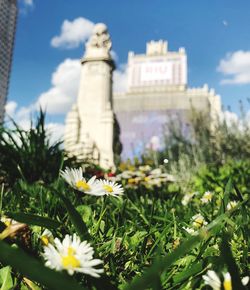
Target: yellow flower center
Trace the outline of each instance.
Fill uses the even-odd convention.
[[[75,250],[73,248],[69,247],[68,250],[68,254],[67,256],[63,256],[62,259],[62,265],[66,268],[76,268],[80,267],[80,261],[74,256],[75,252]]]
[[[81,180],[77,182],[76,183],[76,187],[79,189],[86,190],[84,191],[89,190],[90,190],[90,187],[85,181]]]
[[[135,183],[135,179],[133,178],[129,178],[128,181],[129,184]]]
[[[104,190],[110,193],[113,192],[113,188],[109,185],[103,185]]]
[[[204,195],[205,200],[206,199],[209,201],[213,200],[212,199],[212,194],[210,192]]]
[[[223,284],[225,290],[232,290],[232,285],[231,280],[225,280]]]
[[[146,177],[144,178],[145,182],[151,181],[150,180],[150,178],[148,177]]]
[[[42,243],[46,246],[48,246],[49,242],[49,240],[48,236],[42,236],[41,239]]]
[[[195,219],[194,222],[194,226],[198,228],[202,226],[204,222],[203,218],[199,217]]]

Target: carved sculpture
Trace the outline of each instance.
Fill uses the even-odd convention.
[[[108,30],[106,25],[102,23],[100,23],[95,25],[93,32],[93,34],[88,41],[86,45],[86,50],[85,57],[86,59],[100,57],[109,59],[110,58],[110,52],[112,45],[112,44]]]

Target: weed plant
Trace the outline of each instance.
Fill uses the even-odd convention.
[[[11,185],[18,179],[21,178],[28,183],[32,183],[39,180],[47,183],[51,182],[57,178],[63,162],[63,152],[60,147],[62,142],[60,141],[51,144],[49,133],[45,129],[45,114],[41,109],[34,126],[31,122],[31,130],[24,130],[13,121],[12,120],[13,128],[6,128],[2,127],[0,131],[0,175],[4,182]]]

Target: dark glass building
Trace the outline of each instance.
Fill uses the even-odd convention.
[[[3,122],[4,116],[4,111],[8,90],[11,69],[13,50],[15,36],[17,15],[17,0],[0,0],[0,123]]]

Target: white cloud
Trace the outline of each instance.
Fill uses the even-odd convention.
[[[28,13],[33,10],[34,6],[34,0],[18,0],[19,2],[19,13],[24,16],[27,16]]]
[[[52,144],[57,141],[62,141],[63,139],[65,127],[65,125],[61,123],[48,123],[47,125],[46,123],[46,128],[48,131],[49,136],[51,137],[50,140],[50,141]]]
[[[94,23],[86,18],[80,17],[73,20],[74,21],[64,20],[64,21],[61,27],[61,32],[59,36],[54,36],[51,41],[51,45],[54,47],[59,48],[63,48],[70,49],[79,47],[80,44],[85,42],[88,39],[92,32],[94,27]]]
[[[224,59],[220,60],[219,66],[217,68],[218,71],[222,73],[226,76],[228,76],[231,78],[226,78],[221,81],[221,84],[249,84],[250,82],[250,51],[244,51],[240,50],[232,53],[228,53]]]
[[[239,116],[235,113],[227,110],[225,111],[223,111],[220,116],[220,120],[221,122],[225,122],[228,128],[229,129],[234,130],[232,131],[236,130],[240,132],[243,132],[250,129],[250,110],[249,110],[244,114],[246,115]]]
[[[77,96],[80,79],[81,62],[77,59],[70,59],[66,59],[57,66],[51,77],[51,88],[39,95],[36,101],[26,106],[19,107],[15,101],[9,101],[5,107],[7,124],[11,124],[8,121],[8,116],[14,119],[17,124],[25,130],[29,129],[31,124],[31,118],[35,116],[40,107],[46,110],[46,113],[52,117],[55,115],[64,115],[69,111]],[[125,64],[123,64],[116,70],[115,70],[113,75],[114,87],[114,92],[122,92],[126,90],[127,76],[127,68]],[[64,124],[56,122],[46,123],[46,126],[51,133],[53,140],[57,140],[63,137]],[[115,52],[112,54],[116,55]]]
[[[226,110],[227,111],[223,111],[220,116],[220,120],[223,122],[225,122],[228,127],[231,127],[237,125],[239,122],[239,118],[237,114],[233,112]]]
[[[46,109],[47,114],[62,114],[68,112],[71,106],[76,98],[78,92],[78,88],[80,79],[80,73],[81,65],[79,59],[65,59],[56,69],[56,70],[52,75],[52,87],[47,91],[41,94],[38,99],[36,104],[37,109],[40,105],[44,109]]]
[[[15,113],[15,117],[23,124],[27,127],[27,120],[31,120],[30,119],[32,112],[39,110],[40,106],[44,110],[46,110],[46,113],[50,115],[63,115],[69,111],[77,96],[80,79],[81,64],[78,59],[70,59],[68,58],[58,65],[54,72],[52,73],[51,82],[52,86],[46,91],[40,94],[35,102],[25,107],[17,108],[17,103],[13,101],[8,102],[5,109],[6,109],[7,115],[13,116]],[[127,80],[127,68],[125,64],[122,64],[118,69],[114,71],[113,78],[113,92],[123,92],[126,90]]]
[[[15,113],[19,120],[24,120],[26,115],[30,120],[31,112],[38,110],[40,106],[42,109],[46,110],[47,114],[54,115],[61,115],[67,113],[76,99],[78,93],[78,89],[80,80],[81,62],[77,59],[70,59],[68,58],[58,65],[54,72],[52,73],[51,82],[52,85],[50,89],[40,94],[35,102],[25,107],[17,108],[17,104],[13,101],[6,104],[7,114],[12,115]],[[114,92],[122,92],[126,90],[127,76],[127,70],[126,65],[121,65],[118,69],[114,71],[113,79],[114,83]]]
[[[15,101],[11,101],[7,103],[5,107],[6,113],[6,121],[8,126],[11,126],[11,122],[8,122],[8,116],[14,119],[15,122],[22,128],[26,130],[30,129],[31,123],[31,118],[35,116],[40,106],[45,109],[48,114],[63,114],[69,111],[77,95],[80,75],[80,61],[77,59],[65,59],[62,63],[61,62],[53,73],[51,78],[52,86],[49,90],[41,94],[38,98],[36,102],[32,103],[27,106],[18,107],[18,105]],[[52,142],[57,140],[62,139],[64,128],[64,124],[55,122],[46,123],[46,127],[51,135]]]
[[[31,123],[31,118],[35,116],[40,106],[42,109],[46,109],[46,113],[52,115],[64,114],[70,110],[72,104],[76,98],[78,91],[79,82],[80,78],[80,71],[81,65],[79,59],[66,59],[61,63],[60,63],[56,69],[52,74],[51,80],[52,86],[48,91],[44,92],[39,96],[35,102],[30,104],[26,106],[18,107],[18,104],[14,101],[10,101],[6,104],[5,108],[6,112],[6,122],[7,126],[11,126],[11,122],[8,122],[8,116],[14,119],[15,122],[22,128],[26,130],[30,129]],[[46,127],[50,133],[52,142],[57,140],[62,139],[64,130],[64,124],[56,122],[51,122],[46,124]]]
[[[114,50],[111,50],[110,53],[113,60],[117,63],[119,59],[118,55],[117,54]]]
[[[113,91],[118,93],[121,92],[125,92],[127,87],[127,66],[126,64],[122,64],[118,69],[114,71],[113,76]]]
[[[9,119],[10,116],[18,125],[21,128],[25,130],[29,130],[31,126],[31,124],[32,114],[34,118],[34,112],[36,112],[34,104],[31,104],[30,106],[18,108],[18,104],[17,103],[13,101],[9,101],[5,106],[6,116],[5,118],[6,124],[9,128],[13,128],[13,123]],[[63,140],[64,131],[65,125],[61,123],[51,122],[44,125],[50,138],[50,139],[51,144],[55,143],[54,142]]]
[[[35,105],[37,109],[41,106],[49,114],[62,114],[67,113],[70,109],[77,96],[80,79],[80,75],[81,65],[79,59],[65,59],[62,63],[61,62],[53,73],[51,78],[52,87],[48,91],[44,92],[39,96],[37,101]],[[121,65],[118,69],[114,71],[113,78],[113,87],[114,92],[123,92],[126,90],[127,80],[127,69],[126,65]]]
[[[228,21],[224,20],[222,21],[223,25],[227,27],[228,25]]]
[[[10,117],[13,118],[14,115],[18,104],[14,101],[9,101],[5,106],[5,114]]]
[[[33,0],[25,0],[23,1],[25,5],[29,6],[33,6]]]
[[[14,101],[9,101],[5,106],[6,115],[5,116],[5,121],[8,126],[12,127],[12,122],[9,118],[9,117],[13,120],[23,129],[29,129],[31,124],[31,120],[32,114],[35,110],[35,108],[34,104],[29,105],[26,107],[18,107],[18,104]]]

